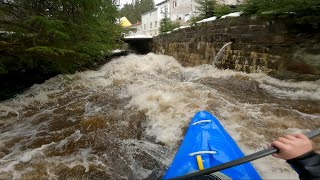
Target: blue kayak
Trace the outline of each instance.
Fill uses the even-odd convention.
[[[164,179],[169,179],[188,174],[200,170],[209,168],[243,157],[244,155],[238,146],[228,133],[224,129],[216,118],[208,112],[204,111],[199,111],[194,117],[190,123],[188,130],[180,147],[176,154],[174,159],[165,174]],[[223,170],[220,173],[232,179],[250,179],[259,180],[261,178],[250,162],[227,169]]]

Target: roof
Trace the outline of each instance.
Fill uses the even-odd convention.
[[[138,21],[134,24],[132,25],[138,25],[143,24],[139,21]]]
[[[157,8],[155,8],[151,10],[140,15],[144,15],[151,12],[157,11]]]
[[[167,2],[169,2],[169,0],[165,0],[161,2],[156,4],[156,6],[163,4]]]
[[[120,20],[120,22],[121,26],[126,27],[128,27],[132,25],[129,20],[125,17],[122,17]]]
[[[138,21],[137,23],[131,25],[131,27],[134,26],[138,26],[142,24],[142,23]]]

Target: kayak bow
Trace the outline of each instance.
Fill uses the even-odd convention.
[[[233,139],[231,137],[225,130],[217,119],[207,111],[199,111],[190,122],[188,130],[180,147],[175,156],[163,179],[169,179],[185,175],[190,173],[209,168],[243,157],[244,155]],[[261,178],[250,162],[227,169],[220,172],[232,179],[252,179],[257,180]]]

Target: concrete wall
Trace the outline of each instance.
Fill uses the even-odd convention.
[[[265,20],[246,17],[238,17],[234,18],[220,19],[215,21],[203,23],[193,27],[174,31],[170,34],[165,34],[160,36],[154,37],[153,44],[153,52],[173,56],[185,66],[194,66],[202,64],[212,64],[214,58],[222,46],[231,41],[235,42],[231,46],[227,47],[226,51],[218,62],[215,63],[217,67],[227,69],[233,69],[250,73],[261,71],[279,78],[290,78],[304,80],[310,80],[319,79],[320,75],[320,33],[319,29],[313,29],[309,27],[293,25],[289,26],[279,22],[263,21]]]

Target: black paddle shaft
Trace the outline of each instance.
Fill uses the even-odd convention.
[[[278,152],[279,151],[278,149],[274,147],[270,147],[270,148],[257,152],[247,156],[245,156],[236,160],[231,161],[214,167],[199,171],[187,174],[187,175],[182,176],[174,178],[171,179],[173,180],[180,180],[193,178],[195,177],[209,174],[226,169],[232,167],[248,162],[267,156]],[[319,135],[320,135],[320,128],[319,128],[317,129],[316,129],[307,133],[306,134],[307,137],[311,139]]]

